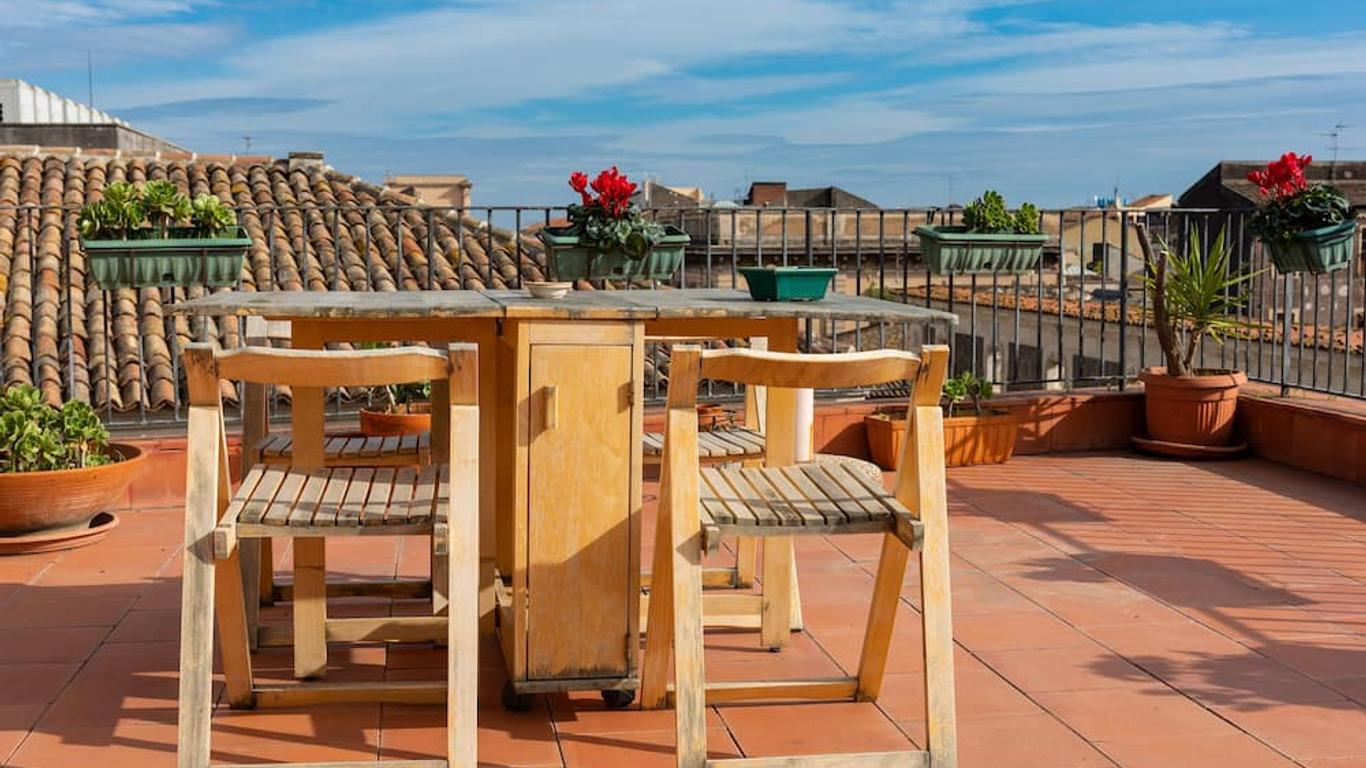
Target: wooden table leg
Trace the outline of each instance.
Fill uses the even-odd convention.
[[[761,645],[774,649],[789,645],[791,629],[801,627],[800,602],[796,579],[792,537],[765,537],[763,545],[764,554],[761,619]],[[769,388],[766,394],[765,430],[766,436],[766,463],[770,466],[785,466],[794,463],[796,456],[796,391],[791,389]],[[796,352],[798,339],[798,320],[769,320],[768,349],[777,352]]]
[[[293,543],[294,570],[293,620],[294,630],[294,665],[296,678],[318,678],[324,675],[327,667],[326,622],[326,573],[325,542],[324,538],[294,538]],[[303,469],[321,468],[324,464],[325,388],[319,387],[294,387],[292,407],[292,464]],[[323,329],[316,323],[294,321],[291,345],[297,349],[323,349],[325,340]]]

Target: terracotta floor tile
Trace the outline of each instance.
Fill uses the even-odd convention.
[[[312,708],[307,711],[281,710],[233,711],[219,708],[213,719],[213,751],[224,764],[243,763],[373,761],[378,757],[379,745],[380,704],[349,704]]]
[[[18,746],[29,736],[30,732],[45,708],[47,703],[36,704],[0,704],[0,765],[9,765],[8,759]]]
[[[134,610],[127,613],[113,630],[107,642],[138,642],[161,641],[179,641],[179,632],[180,610],[176,609],[142,610]]]
[[[1150,676],[1121,657],[1099,646],[1087,648],[1073,648],[1026,650],[988,651],[979,654],[980,658],[998,673],[1026,692],[1116,689],[1148,684],[1153,680]]]
[[[491,705],[481,706],[478,713],[478,753],[481,766],[506,766],[510,768],[536,768],[561,765],[561,757],[555,731],[546,708],[542,705],[522,714],[504,711],[495,701]],[[443,708],[432,706],[385,705],[382,717],[381,760],[401,760],[442,758],[446,755],[448,733]]]
[[[988,668],[962,664],[955,672],[957,715],[960,720],[1042,713],[1042,709],[1027,696]],[[925,717],[925,681],[923,673],[886,675],[881,694],[877,703],[890,719],[899,722],[922,722]]]
[[[906,736],[871,703],[840,702],[836,703],[802,703],[785,705],[729,706],[719,709],[722,718],[746,757],[886,751],[915,749]]]
[[[78,627],[83,626],[114,627],[138,598],[123,591],[112,590],[103,595],[99,588],[90,588],[90,594],[84,594],[85,590],[66,591],[39,587],[22,588],[0,608],[0,627]]]
[[[1233,731],[1227,723],[1203,707],[1169,688],[1155,684],[1148,686],[1106,690],[1041,692],[1033,695],[1036,701],[1055,716],[1089,740],[1115,742],[1146,741],[1157,737],[1190,736]]]
[[[1242,709],[1220,708],[1219,712],[1245,731],[1283,753],[1297,760],[1333,757],[1366,757],[1366,711],[1352,702],[1316,704],[1280,704],[1257,709]]]
[[[1240,768],[1294,768],[1296,763],[1241,731],[1219,734],[1202,734],[1197,736],[1159,737],[1146,741],[1100,742],[1095,745],[1125,768],[1210,768],[1214,766],[1236,766]]]
[[[640,731],[620,733],[566,734],[559,738],[566,768],[605,768],[609,766],[628,766],[632,768],[673,768],[676,764],[675,749],[675,730],[644,732]],[[709,728],[707,732],[708,758],[740,757],[740,753],[728,732],[722,728]]]
[[[953,625],[955,639],[973,651],[1083,647],[1094,647],[1094,642],[1075,628],[1057,619],[1040,609],[1032,612],[1004,613],[955,617]]]
[[[555,729],[562,734],[612,733],[662,731],[674,728],[674,711],[670,709],[642,710],[636,705],[622,709],[608,709],[603,703],[600,695],[595,692],[574,692],[554,694],[547,696]],[[723,726],[714,710],[708,710],[708,728],[718,728]]]
[[[75,675],[80,665],[74,662],[52,663],[0,664],[0,697],[5,705],[45,705],[51,702]]]
[[[1255,709],[1280,703],[1309,703],[1341,701],[1343,697],[1328,686],[1319,683],[1277,662],[1250,652],[1228,656],[1204,655],[1136,657],[1131,660],[1153,675],[1207,706]]]
[[[0,658],[11,664],[83,661],[92,654],[110,630],[104,627],[30,627],[26,628],[0,628]]]
[[[40,720],[39,728],[55,730],[99,726],[111,727],[120,722],[161,722],[175,724],[177,715],[178,679],[168,677],[145,677],[132,676],[119,679],[91,678],[79,677],[66,687]]]
[[[8,765],[12,768],[56,768],[68,766],[97,766],[101,768],[175,768],[177,737],[175,725],[164,723],[120,722],[112,726],[65,728],[58,732],[35,730],[12,752]],[[227,761],[228,755],[214,753],[215,761]]]
[[[959,724],[959,765],[964,768],[1112,768],[1114,763],[1081,738],[1047,714],[965,720]],[[905,724],[907,728],[917,727],[914,737],[923,744],[923,725]]]

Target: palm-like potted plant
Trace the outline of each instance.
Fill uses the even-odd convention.
[[[984,194],[965,207],[962,225],[921,225],[914,230],[919,237],[923,258],[928,268],[935,274],[957,273],[1026,272],[1034,269],[1039,262],[1047,236],[1039,232],[1039,211],[1031,203],[1024,203],[1014,212],[1008,211],[1004,197],[994,190],[986,190]]]
[[[1140,446],[1182,455],[1216,455],[1230,451],[1238,394],[1247,377],[1242,371],[1194,367],[1202,344],[1207,338],[1221,344],[1224,336],[1243,325],[1236,315],[1245,301],[1244,285],[1256,275],[1231,264],[1225,232],[1221,230],[1203,254],[1199,233],[1193,229],[1185,239],[1185,249],[1174,249],[1160,239],[1154,256],[1145,226],[1139,225],[1140,241],[1147,264],[1145,283],[1153,310],[1153,323],[1166,366],[1147,368],[1138,376],[1145,386],[1145,417],[1150,439],[1138,439]]]
[[[941,401],[945,414],[944,425],[945,462],[947,466],[965,466],[1006,462],[1012,456],[1018,430],[1018,420],[1010,410],[986,408],[985,404],[994,396],[994,387],[989,380],[978,377],[970,371],[965,371],[944,383]],[[864,418],[872,459],[884,469],[896,469],[907,429],[907,413],[905,405],[880,409]]]
[[[381,437],[428,433],[431,427],[431,391],[429,382],[385,386],[381,390],[383,405],[378,409],[362,409],[360,415],[360,427],[363,435]]]
[[[1248,222],[1249,230],[1260,239],[1279,272],[1286,273],[1294,272],[1327,273],[1346,268],[1353,257],[1357,220],[1351,215],[1348,199],[1336,188],[1322,184],[1309,185],[1303,171],[1312,161],[1312,157],[1289,152],[1263,169],[1248,173],[1247,179],[1256,184],[1263,199],[1258,209]]]
[[[143,453],[132,445],[109,444],[109,433],[91,407],[84,402],[70,401],[58,408],[48,405],[35,387],[17,384],[0,395],[0,552],[12,553],[42,551],[92,541],[91,521],[124,492],[142,464]],[[99,533],[107,532],[114,520],[111,516]]]
[[[113,182],[103,189],[101,199],[84,207],[77,220],[93,279],[102,288],[203,285],[215,286],[232,285],[238,279],[251,239],[237,223],[235,212],[215,195],[201,194],[192,200],[169,181],[157,180],[138,186],[124,182]]]
[[[568,206],[569,226],[542,228],[537,235],[547,249],[548,268],[554,279],[561,281],[596,279],[643,279],[668,280],[682,263],[689,236],[676,227],[663,225],[646,217],[629,199],[638,186],[614,166],[601,172],[590,182],[586,174],[577,171],[570,175],[569,186],[581,196],[580,203]]]

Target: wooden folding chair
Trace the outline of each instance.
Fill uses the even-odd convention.
[[[190,397],[179,707],[179,765],[183,768],[204,768],[210,761],[213,631],[216,616],[228,702],[232,707],[293,706],[337,701],[448,702],[448,759],[438,765],[475,767],[478,619],[478,453],[477,354],[474,345],[452,345],[447,352],[410,348],[342,353],[261,349],[216,353],[207,345],[191,344],[183,352]],[[232,493],[219,384],[223,380],[303,386],[372,386],[432,380],[446,385],[450,394],[449,464],[431,467],[363,469],[314,465],[251,465],[238,491]],[[300,677],[314,677],[325,668],[327,641],[408,641],[439,638],[449,646],[447,681],[259,685],[253,680],[239,542],[268,537],[293,538],[297,563],[294,614],[295,674]],[[327,619],[323,540],[332,536],[384,536],[429,534],[444,562],[448,616]],[[410,761],[385,765],[432,768],[433,761]]]
[[[738,629],[760,629],[760,645],[776,650],[789,644],[789,632],[803,629],[800,594],[793,560],[788,599],[765,603],[760,595],[732,590],[747,590],[755,584],[759,538],[739,535],[735,541],[736,554],[734,567],[707,567],[703,574],[704,587],[710,588],[704,595],[704,626]],[[763,465],[768,448],[764,425],[767,419],[768,400],[764,387],[745,386],[744,391],[744,415],[742,425],[733,429],[698,432],[698,460],[704,466],[736,464],[752,467]],[[662,460],[664,434],[651,432],[643,435],[642,445],[643,463],[658,465]],[[712,340],[708,337],[647,337],[646,342],[672,345]],[[749,339],[753,350],[766,348],[766,338]],[[773,549],[790,548],[790,541],[773,541]],[[642,599],[642,615],[648,616],[649,596]],[[650,586],[652,575],[646,572],[641,583]],[[791,552],[775,554],[792,561]],[[648,625],[643,623],[641,632],[648,631]]]
[[[672,358],[654,569],[656,598],[651,603],[642,682],[643,706],[663,707],[672,695],[676,708],[678,764],[681,768],[775,768],[779,766],[952,767],[957,759],[942,416],[938,403],[948,361],[948,348],[928,345],[920,356],[896,350],[822,355],[676,347]],[[706,683],[703,662],[701,557],[724,535],[781,537],[869,532],[885,532],[857,676],[813,680]],[[729,471],[698,467],[696,405],[697,382],[702,378],[766,386],[773,389],[855,387],[905,379],[913,382],[911,429],[899,463],[894,493],[838,465],[774,463],[758,468]],[[877,700],[881,687],[908,555],[920,552],[928,734],[928,750],[804,757],[707,760],[705,711],[707,704],[762,700]],[[675,682],[672,692],[667,682],[672,659]]]

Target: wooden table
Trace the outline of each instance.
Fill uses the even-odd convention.
[[[318,349],[331,342],[401,341],[439,344],[463,340],[480,346],[480,494],[481,612],[486,629],[496,626],[517,693],[578,688],[628,690],[636,688],[640,578],[641,452],[645,336],[766,337],[771,351],[796,351],[801,320],[901,323],[937,327],[944,342],[957,319],[952,314],[870,298],[833,294],[818,303],[755,303],[743,292],[720,289],[577,291],[560,300],[533,299],[524,291],[283,292],[225,292],[180,303],[171,312],[185,315],[257,317],[291,321],[293,347]],[[293,391],[293,442],[295,463],[322,464],[325,390],[300,388]],[[774,390],[769,393],[767,426],[770,460],[791,461],[795,393]],[[443,390],[434,390],[433,449],[445,444]]]

